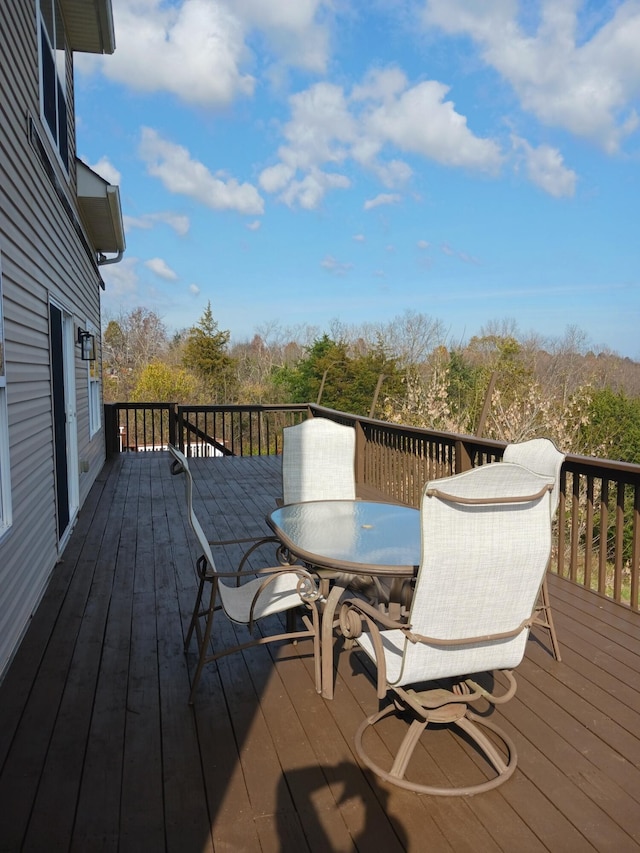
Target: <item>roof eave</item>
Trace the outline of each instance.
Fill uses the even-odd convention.
[[[68,44],[73,52],[112,54],[115,50],[115,34],[111,0],[60,0]]]
[[[115,185],[110,184],[81,161],[77,159],[77,195],[80,214],[91,244],[97,253],[123,253],[126,247],[126,243],[120,200],[119,188]]]

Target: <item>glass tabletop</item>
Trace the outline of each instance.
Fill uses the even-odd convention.
[[[338,500],[307,502],[282,506],[267,516],[267,522],[286,547],[299,558],[318,566],[356,573],[370,573],[403,576],[413,575],[419,563],[421,543],[419,510],[406,506],[381,502]]]

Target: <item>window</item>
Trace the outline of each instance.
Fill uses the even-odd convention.
[[[9,445],[6,388],[6,366],[4,342],[3,309],[2,270],[0,264],[0,536],[11,524],[11,503],[9,459]]]
[[[101,428],[101,381],[100,362],[97,357],[87,362],[89,382],[88,388],[89,410],[89,432],[91,438]],[[87,324],[86,328],[95,336],[96,342],[98,338],[95,328],[91,324]]]
[[[66,48],[63,23],[59,8],[59,0],[39,0],[40,80],[41,114],[52,141],[66,170],[68,170],[67,90],[66,77]]]

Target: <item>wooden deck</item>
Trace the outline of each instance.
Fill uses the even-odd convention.
[[[556,663],[547,651],[545,638],[531,639],[518,675],[519,693],[495,715],[516,741],[520,760],[514,777],[497,790],[471,798],[436,798],[412,794],[382,783],[361,770],[351,745],[357,725],[377,707],[375,692],[357,654],[337,649],[336,697],[331,703],[315,694],[309,644],[268,646],[231,656],[206,669],[193,709],[186,704],[194,655],[184,656],[182,640],[194,593],[193,548],[180,508],[182,482],[170,476],[167,454],[125,454],[109,462],[81,512],[74,533],[0,690],[0,851],[152,851],[386,851],[627,851],[640,849],[640,616],[554,577],[549,580],[564,661]],[[264,519],[279,491],[277,460],[266,458],[193,460],[199,508],[206,507],[211,538],[259,534],[267,530]],[[472,750],[444,730],[426,734],[420,767],[436,781],[474,780],[483,772]],[[391,721],[373,747],[380,755],[397,742],[401,724]],[[217,641],[228,641],[233,628],[220,619]],[[220,562],[236,556],[230,548]]]

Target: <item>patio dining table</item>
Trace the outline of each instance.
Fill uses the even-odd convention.
[[[357,500],[324,500],[285,505],[271,512],[266,519],[274,534],[291,555],[319,572],[321,577],[331,579],[323,609],[321,635],[322,679],[322,696],[333,699],[333,631],[335,614],[341,595],[355,576],[391,579],[391,597],[398,593],[400,582],[415,576],[420,560],[421,539],[419,510],[408,506],[384,502]]]

